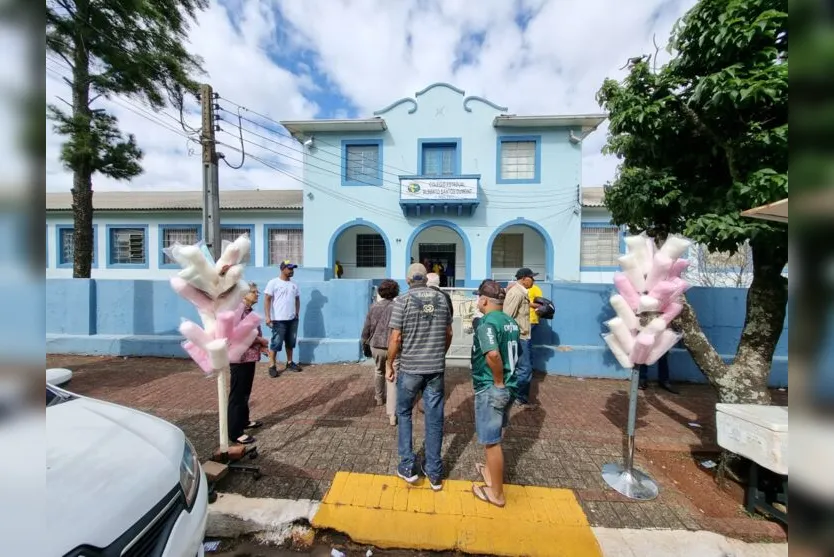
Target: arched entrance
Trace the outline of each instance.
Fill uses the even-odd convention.
[[[335,262],[339,261],[344,270],[343,279],[383,279],[391,276],[391,253],[390,244],[386,235],[382,229],[373,223],[359,219],[341,225],[332,235],[329,246],[328,266],[331,271],[335,268]]]
[[[471,251],[468,237],[460,227],[452,222],[441,220],[432,220],[421,224],[412,232],[406,247],[406,269],[411,262],[428,262],[432,268],[436,262],[443,266],[442,285],[451,286],[463,286],[471,280]]]
[[[489,278],[501,281],[515,280],[515,274],[519,268],[526,267],[539,274],[539,280],[550,280],[553,267],[553,247],[551,239],[543,227],[536,223],[525,219],[515,219],[496,228],[489,240],[487,252],[487,267]]]

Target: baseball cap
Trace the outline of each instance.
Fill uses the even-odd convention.
[[[296,264],[292,264],[290,260],[285,260],[280,263],[280,269],[283,270],[287,268],[292,269],[294,269],[298,267]]]
[[[480,285],[476,292],[476,295],[486,297],[496,301],[503,301],[506,296],[506,290],[500,286],[500,284],[493,280],[489,279],[485,279]]]
[[[415,263],[410,265],[407,272],[406,279],[413,282],[423,282],[427,280],[427,271],[424,265],[419,263]]]
[[[538,273],[534,273],[531,269],[527,268],[522,268],[517,271],[515,277],[518,281],[523,278],[528,278],[526,277],[533,278],[538,276]]]

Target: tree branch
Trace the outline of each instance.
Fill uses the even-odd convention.
[[[55,49],[52,49],[52,53],[53,52],[59,56],[70,68],[70,69],[74,70],[75,68],[74,64],[59,50]]]

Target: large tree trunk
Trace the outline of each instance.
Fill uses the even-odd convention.
[[[677,321],[684,333],[683,342],[698,366],[718,392],[719,402],[730,403],[769,404],[771,400],[767,386],[772,364],[773,355],[783,329],[787,302],[787,280],[781,273],[787,261],[786,250],[776,249],[764,242],[750,242],[753,253],[753,279],[747,294],[745,321],[734,361],[729,366],[725,363],[706,337],[701,328],[693,308],[684,299],[684,309]]]
[[[87,27],[79,23],[79,30],[74,42],[72,98],[74,123],[79,128],[76,134],[76,154],[78,158],[73,166],[72,206],[74,221],[74,239],[73,278],[90,278],[93,248],[93,218],[92,187],[91,181],[93,152],[96,147],[91,132],[91,127],[89,67],[90,61],[84,38]],[[79,22],[86,22],[88,17],[88,1],[78,0],[76,6]]]

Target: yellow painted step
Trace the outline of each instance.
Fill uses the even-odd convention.
[[[348,535],[356,542],[373,545],[377,547],[434,550],[457,550],[469,553],[510,556],[599,557],[603,553],[572,490],[510,485],[505,486],[506,507],[499,508],[480,501],[471,493],[472,482],[448,480],[440,492],[431,491],[425,478],[412,487],[397,477],[343,472],[338,472],[313,521],[314,527],[335,529]]]

